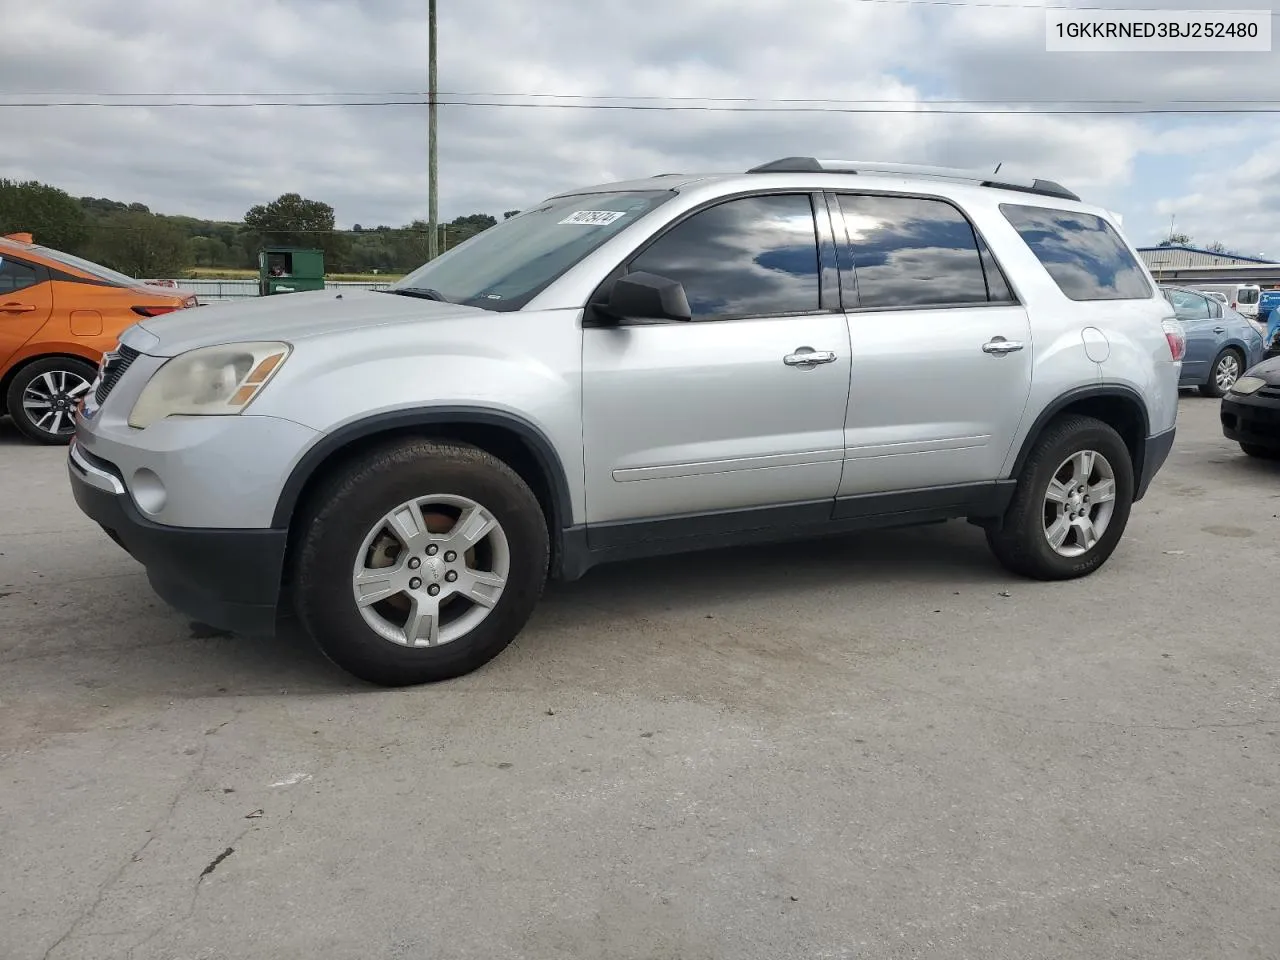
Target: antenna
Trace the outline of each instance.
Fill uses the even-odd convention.
[[[1002,162],[998,162],[996,166],[994,171],[993,172],[993,176],[998,173],[1002,165]]]

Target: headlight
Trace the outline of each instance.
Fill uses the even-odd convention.
[[[144,428],[171,415],[231,415],[241,413],[282,365],[292,348],[287,344],[278,342],[254,342],[222,345],[193,350],[169,360],[154,374],[135,403],[128,420],[130,427]]]
[[[1231,392],[1243,395],[1250,395],[1255,393],[1266,385],[1266,381],[1262,378],[1250,376],[1246,376],[1238,379],[1232,387],[1230,388]]]

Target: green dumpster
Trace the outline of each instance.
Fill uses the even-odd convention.
[[[265,247],[259,252],[260,295],[264,296],[282,293],[325,289],[324,255],[322,250],[292,247]]]

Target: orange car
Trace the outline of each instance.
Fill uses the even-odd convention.
[[[0,238],[0,417],[7,412],[21,432],[39,443],[67,444],[74,430],[75,408],[95,379],[103,354],[113,348],[123,330],[143,318],[197,305],[195,298],[186,292],[149,285],[89,261],[34,244],[30,234],[15,234]]]

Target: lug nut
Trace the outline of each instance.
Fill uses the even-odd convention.
[[[437,584],[432,584],[428,589],[428,593],[432,596],[437,596],[440,592],[440,588]]]
[[[438,551],[438,547],[434,544],[432,544],[427,547],[426,553],[430,556],[435,556]]]
[[[410,589],[417,590],[422,586],[422,579],[415,577],[409,581],[409,585]]]
[[[448,582],[454,582],[458,579],[458,575],[456,571],[448,571],[445,575],[445,580]]]
[[[450,563],[456,561],[457,555],[454,551],[450,550],[445,553],[444,557],[445,561]]]
[[[418,569],[421,565],[421,560],[416,557],[412,557],[408,562],[409,568],[414,570]]]

